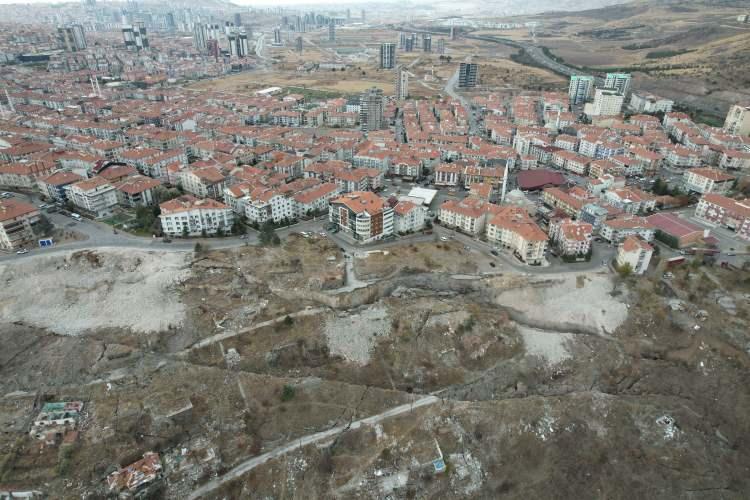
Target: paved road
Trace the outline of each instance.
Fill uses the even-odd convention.
[[[602,262],[609,262],[614,258],[615,248],[605,244],[595,245],[592,258],[589,262],[573,263],[569,264],[553,258],[549,266],[530,266],[522,263],[506,251],[500,249],[498,257],[490,253],[493,248],[492,244],[478,240],[449,228],[441,226],[435,226],[435,233],[440,236],[452,238],[485,257],[490,261],[496,262],[496,267],[491,272],[502,271],[505,266],[512,268],[516,271],[535,274],[542,274],[606,270],[607,268]],[[503,267],[497,264],[498,260],[502,263]]]
[[[475,113],[473,112],[471,104],[465,96],[455,91],[459,76],[459,71],[458,67],[451,77],[447,81],[444,87],[444,92],[454,99],[458,100],[466,110],[469,116],[469,135],[479,135],[479,127],[477,122]],[[472,56],[467,56],[464,62],[471,62]]]
[[[223,475],[208,482],[194,491],[188,498],[192,500],[199,498],[212,492],[224,484],[240,477],[255,468],[273,459],[313,443],[329,440],[348,429],[357,429],[365,425],[371,425],[396,416],[412,411],[413,409],[434,404],[441,400],[435,396],[426,396],[413,402],[395,407],[381,413],[324,431],[305,436],[297,439],[292,442],[250,459],[241,463]]]
[[[540,46],[530,42],[513,40],[487,35],[478,35],[464,34],[464,38],[484,41],[501,44],[525,50],[528,55],[537,63],[555,72],[568,76],[582,73],[577,69],[556,61],[545,54]],[[445,35],[445,32],[440,32],[421,30],[409,26],[394,29],[397,31],[408,31],[418,33],[428,33],[436,35]],[[603,82],[601,78],[597,78],[597,85],[601,86]]]
[[[254,245],[259,243],[257,232],[250,229],[244,239],[238,236],[219,238],[190,238],[186,239],[176,238],[170,243],[166,243],[160,238],[138,237],[122,231],[115,232],[111,227],[103,223],[84,219],[78,223],[70,218],[58,213],[46,214],[52,223],[58,228],[80,233],[84,239],[77,241],[71,241],[58,244],[49,249],[29,248],[30,252],[24,255],[18,255],[14,253],[0,253],[0,261],[5,261],[26,258],[37,255],[52,254],[74,250],[93,248],[112,247],[167,251],[179,251],[184,252],[193,250],[196,242],[200,242],[209,246],[213,249],[223,249],[239,247],[247,244]],[[310,221],[304,221],[294,225],[276,230],[279,237],[283,239],[292,233],[304,231],[320,232],[326,223],[325,217]]]

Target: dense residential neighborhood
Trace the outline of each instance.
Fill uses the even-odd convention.
[[[750,389],[750,41],[750,11],[742,0],[552,0],[485,2],[267,2],[112,0],[0,2],[0,499],[464,499],[750,499]]]

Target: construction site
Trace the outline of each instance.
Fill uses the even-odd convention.
[[[0,267],[3,351],[0,355],[0,484],[7,488],[38,490],[52,498],[99,498],[115,494],[157,498],[442,498],[597,497],[743,498],[748,490],[748,394],[750,279],[722,269],[690,266],[674,270],[674,277],[617,278],[606,271],[562,274],[480,273],[458,243],[435,241],[349,256],[325,237],[289,237],[282,246],[174,253],[107,249],[59,252]]]

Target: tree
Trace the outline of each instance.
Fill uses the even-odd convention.
[[[46,215],[41,214],[37,223],[34,227],[34,232],[37,236],[41,236],[46,237],[50,235],[54,228],[53,224],[50,221]]]
[[[241,221],[237,220],[235,220],[232,229],[232,233],[235,234],[243,235],[247,233],[247,230],[245,226]]]
[[[189,230],[187,225],[183,225],[182,234],[183,238],[187,238],[189,235]]]
[[[654,183],[652,188],[652,192],[657,195],[665,195],[669,194],[669,187],[667,182],[660,178],[657,178]]]
[[[276,235],[273,224],[270,220],[265,221],[260,229],[259,239],[262,245],[267,245],[269,244],[278,245],[280,242],[278,235]]]
[[[168,188],[165,186],[158,186],[154,188],[153,195],[157,203],[162,203],[168,201],[177,197],[181,195],[180,189],[174,187]]]
[[[156,219],[154,208],[146,206],[138,206],[136,209],[136,223],[139,228],[144,229],[149,229],[153,227]]]
[[[196,242],[194,248],[194,253],[197,255],[202,255],[206,253],[209,249],[209,247],[207,244],[203,244],[200,242]]]
[[[626,278],[630,276],[632,273],[632,268],[630,264],[626,263],[617,267],[617,270],[619,274],[622,278]]]

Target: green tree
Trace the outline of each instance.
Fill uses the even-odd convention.
[[[232,233],[234,234],[243,235],[247,233],[247,231],[246,227],[241,221],[237,220],[235,220],[232,229]]]
[[[144,206],[138,206],[136,209],[136,223],[139,228],[144,229],[150,229],[153,227],[156,220],[156,215],[154,210],[152,207]]]
[[[281,396],[281,401],[285,402],[289,401],[294,398],[296,392],[294,387],[288,384],[284,385]]]
[[[617,267],[617,270],[619,274],[622,278],[626,278],[630,276],[632,273],[632,268],[630,264],[626,263],[622,265]]]
[[[261,244],[265,245],[272,244],[276,245],[278,240],[278,235],[276,235],[273,224],[270,220],[266,220],[263,224],[260,229],[260,233],[259,238]]]
[[[41,214],[37,223],[34,227],[34,233],[38,236],[46,237],[50,235],[54,229],[53,225],[46,215]]]

